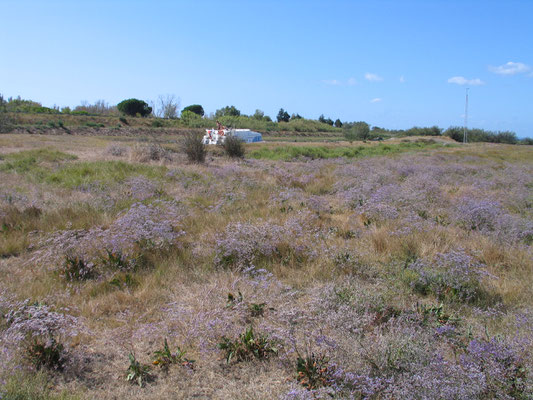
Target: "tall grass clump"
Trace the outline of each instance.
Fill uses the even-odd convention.
[[[154,143],[147,145],[138,145],[134,146],[131,152],[131,157],[132,161],[141,162],[157,161],[168,160],[172,160],[169,151],[164,148],[159,144]]]
[[[182,151],[186,154],[187,158],[190,162],[199,163],[205,162],[206,154],[206,146],[202,143],[203,136],[199,133],[187,133],[181,143]]]
[[[243,140],[236,136],[230,135],[225,140],[222,146],[227,156],[231,158],[243,158],[245,153],[244,143]]]

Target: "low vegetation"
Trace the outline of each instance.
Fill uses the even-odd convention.
[[[0,399],[226,398],[289,399],[339,398],[374,399],[530,399],[533,392],[533,290],[531,284],[533,265],[533,155],[531,147],[499,144],[454,144],[450,139],[406,139],[375,143],[245,144],[246,154],[237,160],[226,156],[221,147],[204,148],[203,163],[189,158],[177,137],[147,141],[136,138],[23,135],[0,136]]]

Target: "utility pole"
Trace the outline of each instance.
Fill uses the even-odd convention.
[[[468,92],[469,88],[466,88],[465,110],[464,128],[463,143],[467,143],[467,131],[468,113]]]

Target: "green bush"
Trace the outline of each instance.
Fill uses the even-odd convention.
[[[154,119],[151,124],[152,127],[163,127],[164,125],[162,121],[158,119]]]
[[[151,114],[152,108],[144,101],[137,99],[130,99],[124,100],[117,105],[118,110],[122,113],[131,116],[136,116],[138,113],[141,117],[145,117]]]
[[[370,131],[369,126],[366,122],[360,121],[361,122],[348,123],[344,124],[343,128],[344,136],[349,142],[353,142],[355,140],[361,140],[366,141],[370,136]]]
[[[466,130],[467,136],[467,142],[485,142],[496,143],[515,144],[519,142],[519,141],[514,132],[508,131],[495,132],[474,128]],[[456,126],[447,129],[443,134],[458,142],[463,142],[464,128]]]

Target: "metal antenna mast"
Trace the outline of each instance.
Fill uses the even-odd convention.
[[[468,92],[469,88],[466,88],[465,110],[464,128],[463,143],[467,143],[467,131],[468,113]]]

